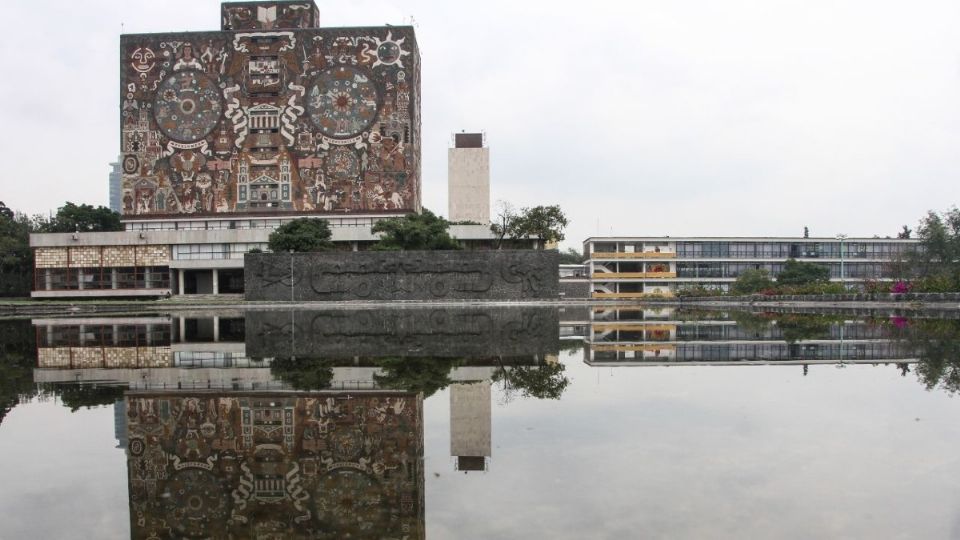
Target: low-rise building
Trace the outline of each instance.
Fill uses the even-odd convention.
[[[788,259],[820,264],[830,269],[830,280],[856,286],[870,280],[892,280],[902,276],[907,255],[919,242],[913,239],[861,238],[733,237],[667,237],[590,237],[584,241],[584,252],[588,258],[587,264],[593,298],[611,299],[640,298],[653,295],[672,296],[685,287],[702,287],[726,291],[746,269],[766,269],[775,279]]]

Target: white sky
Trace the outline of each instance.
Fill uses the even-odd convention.
[[[516,205],[560,204],[571,220],[565,245],[576,245],[589,235],[800,235],[805,224],[813,235],[891,236],[905,223],[912,227],[928,209],[943,210],[957,202],[960,140],[960,3],[953,0],[708,1],[550,2],[486,0],[482,2],[320,0],[322,26],[404,24],[414,17],[422,56],[423,154],[423,196],[425,206],[446,215],[446,152],[452,131],[485,130],[491,150],[492,200],[505,199]],[[218,30],[219,2],[203,0],[147,1],[140,0],[28,1],[5,2],[4,38],[0,43],[1,147],[7,157],[0,198],[10,207],[32,213],[46,212],[67,201],[107,205],[107,173],[119,150],[119,33],[153,32]]]

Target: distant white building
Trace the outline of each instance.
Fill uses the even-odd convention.
[[[118,161],[110,163],[111,171],[109,174],[109,207],[112,211],[120,213],[122,210],[122,203],[121,199],[122,189],[121,184],[122,176],[119,158]]]

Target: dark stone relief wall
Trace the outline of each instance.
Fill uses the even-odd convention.
[[[559,347],[559,319],[557,309],[548,307],[505,307],[492,309],[434,308],[411,308],[376,310],[295,311],[251,311],[246,314],[246,352],[251,357],[325,356],[330,358],[403,356],[416,357],[483,357],[557,354]]]
[[[558,253],[554,251],[500,250],[496,251],[437,251],[265,254],[246,254],[245,259],[245,299],[256,301],[338,301],[361,300],[455,300],[474,299],[497,300],[554,299],[559,296]]]

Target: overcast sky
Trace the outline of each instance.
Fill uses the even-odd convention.
[[[960,148],[960,3],[955,0],[898,2],[873,0],[549,2],[487,0],[482,2],[318,0],[323,27],[415,23],[422,58],[423,152],[423,197],[425,206],[446,215],[446,155],[452,131],[484,130],[491,150],[491,204],[505,199],[517,206],[560,204],[570,219],[566,245],[574,245],[590,235],[799,235],[807,225],[813,235],[894,235],[903,223],[913,226],[928,209],[943,210],[957,202]],[[118,53],[121,24],[125,33],[218,30],[220,2],[192,0],[20,1],[5,3],[5,36],[0,42],[3,75],[0,144],[7,156],[0,199],[10,207],[32,213],[45,212],[67,201],[107,205],[107,175],[119,149]]]

